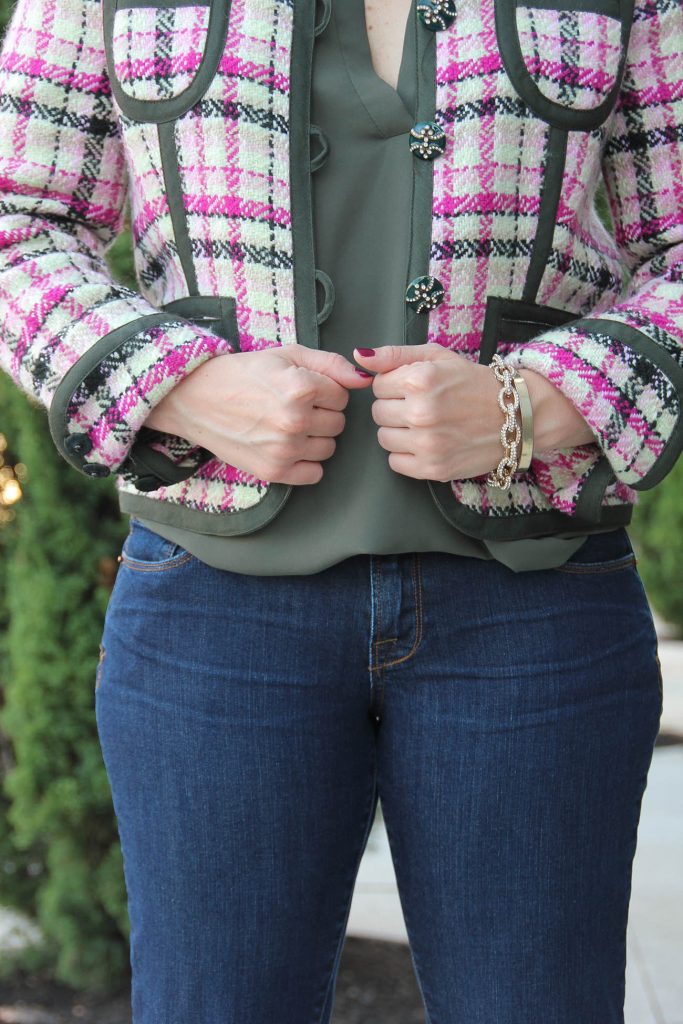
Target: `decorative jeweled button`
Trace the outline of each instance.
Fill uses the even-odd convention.
[[[421,276],[411,281],[406,290],[405,297],[406,303],[419,313],[429,311],[437,307],[443,300],[445,292],[441,282],[433,276]]]
[[[446,146],[446,134],[440,126],[433,122],[423,122],[417,124],[410,130],[409,137],[410,150],[414,156],[424,160],[432,160],[437,156],[444,153]]]
[[[455,0],[420,0],[417,5],[417,13],[424,26],[431,31],[439,31],[449,28],[456,16]]]

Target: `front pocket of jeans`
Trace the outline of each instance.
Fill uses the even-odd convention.
[[[612,560],[593,562],[577,563],[568,562],[560,566],[553,567],[553,571],[558,571],[575,574],[596,574],[610,572],[635,567],[637,561],[635,554],[632,552]]]
[[[130,531],[124,542],[119,559],[121,565],[136,571],[147,572],[157,572],[172,569],[183,565],[193,560],[195,556],[180,545],[163,537],[138,521],[134,516],[130,518]]]

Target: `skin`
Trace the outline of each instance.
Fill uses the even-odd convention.
[[[504,416],[498,404],[499,383],[490,368],[436,344],[376,347],[374,356],[353,352],[358,368],[342,355],[296,345],[214,357],[185,377],[152,410],[144,425],[180,436],[213,452],[220,460],[267,481],[299,485],[318,483],[323,474],[323,462],[332,456],[345,423],[344,412],[351,388],[373,387],[372,413],[380,446],[387,451],[391,470],[414,478],[444,481],[474,477],[493,472],[504,452],[499,438]],[[573,404],[543,375],[524,369],[534,417],[534,452],[597,442],[592,429]],[[366,0],[366,21],[373,68],[394,89],[397,83],[410,0]],[[358,341],[363,349],[372,346],[371,338]]]

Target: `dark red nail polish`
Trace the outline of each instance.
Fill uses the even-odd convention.
[[[356,367],[354,367],[356,373],[362,377],[366,378],[370,378],[375,375],[371,373]]]
[[[357,347],[356,350],[362,355],[368,357],[373,357],[376,353],[373,348],[363,348]]]

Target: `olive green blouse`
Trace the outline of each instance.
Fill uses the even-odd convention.
[[[410,244],[410,211],[414,160],[407,137],[415,122],[417,30],[415,1],[408,16],[397,91],[379,77],[373,69],[365,19],[365,0],[333,0],[330,22],[316,39],[312,75],[312,182],[316,261],[321,281],[320,308],[329,312],[320,326],[320,349],[340,352],[352,360],[352,348],[404,343],[404,294]],[[136,516],[143,523],[214,567],[256,575],[312,574],[355,554],[438,551],[503,562],[515,571],[559,566],[581,545],[586,535],[564,535],[512,541],[481,541],[461,533],[440,514],[425,481],[402,476],[389,468],[387,452],[380,446],[371,413],[372,387],[350,392],[344,431],[338,436],[335,453],[323,463],[323,478],[318,484],[294,487],[282,510],[268,525],[253,533],[231,537],[210,536]]]

